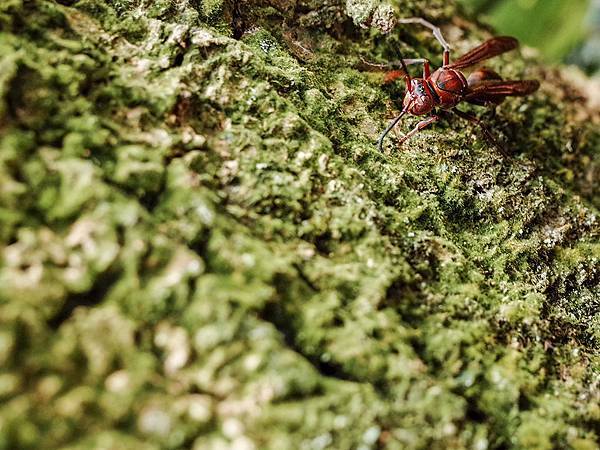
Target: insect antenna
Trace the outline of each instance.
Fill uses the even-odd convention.
[[[398,116],[392,121],[380,136],[378,140],[378,147],[380,151],[383,151],[383,142],[388,133],[394,128],[401,119],[408,111],[412,105],[412,102],[409,102],[402,110]],[[397,50],[400,55],[400,62],[402,69],[406,75],[405,78],[407,90],[411,92],[412,86],[411,81],[411,77],[401,51]]]
[[[411,77],[407,67],[406,63],[400,50],[398,50],[398,52],[400,55],[400,60],[401,66],[406,75],[406,83],[407,87],[409,87],[411,83]]]
[[[405,106],[401,112],[388,126],[380,136],[378,140],[378,147],[380,151],[383,151],[383,142],[388,133],[394,128],[401,119],[407,112],[412,104],[412,102]]]

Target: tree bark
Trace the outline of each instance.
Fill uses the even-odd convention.
[[[452,1],[296,0],[249,1],[9,0],[0,5],[0,398],[0,448],[273,449],[596,448],[600,423],[599,364],[600,324],[598,190],[599,155],[598,106],[587,101],[598,86],[571,71],[539,65],[530,49],[522,49],[491,60],[487,66],[509,79],[540,79],[541,89],[530,97],[508,99],[494,111],[467,105],[462,109],[478,116],[507,149],[508,156],[501,155],[474,124],[456,118],[440,120],[399,147],[393,132],[379,153],[376,138],[401,108],[403,82],[388,83],[366,63],[425,57],[438,67],[442,50],[426,28],[394,24],[399,17],[422,16],[440,26],[456,57],[491,36],[491,32],[460,12]],[[399,133],[408,131],[421,119],[409,116],[396,128]]]

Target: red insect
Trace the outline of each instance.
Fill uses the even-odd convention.
[[[503,80],[499,74],[489,69],[481,68],[471,73],[467,78],[460,70],[518,47],[518,41],[511,37],[494,37],[468,52],[452,63],[450,61],[450,48],[438,28],[421,18],[399,19],[398,23],[418,23],[431,29],[434,35],[443,47],[443,66],[431,73],[429,60],[425,59],[401,59],[399,63],[403,70],[391,72],[387,76],[388,81],[404,75],[407,89],[403,102],[403,109],[382,134],[377,143],[382,151],[384,138],[406,113],[419,116],[429,114],[436,108],[452,111],[460,117],[481,126],[486,136],[497,146],[493,137],[479,119],[455,108],[462,101],[483,106],[502,104],[506,96],[524,96],[532,93],[539,88],[539,82],[535,80]],[[416,127],[408,133],[400,140],[400,144],[430,124],[438,120],[438,115],[434,115],[418,123]],[[416,63],[423,63],[423,78],[411,78],[406,65]]]

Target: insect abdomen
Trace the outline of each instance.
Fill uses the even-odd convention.
[[[496,72],[490,69],[483,67],[472,72],[467,79],[469,90],[482,84],[486,81],[493,80],[502,80],[502,77]],[[498,96],[481,94],[481,96],[467,100],[470,103],[482,106],[489,104],[500,105],[504,100],[506,96]]]

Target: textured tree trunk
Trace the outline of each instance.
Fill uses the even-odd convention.
[[[302,449],[597,448],[600,422],[599,159],[598,106],[587,102],[598,86],[574,73],[537,64],[531,51],[513,51],[488,63],[505,78],[539,78],[543,87],[531,97],[509,99],[494,111],[463,105],[486,122],[510,155],[501,155],[474,125],[457,118],[438,121],[399,148],[392,132],[381,154],[374,142],[401,105],[402,82],[387,84],[367,63],[426,56],[439,66],[442,51],[426,28],[394,25],[394,18],[421,15],[441,26],[457,57],[491,35],[447,0],[248,1],[3,0],[0,9],[0,449]],[[407,132],[420,119],[408,116],[397,132]]]

